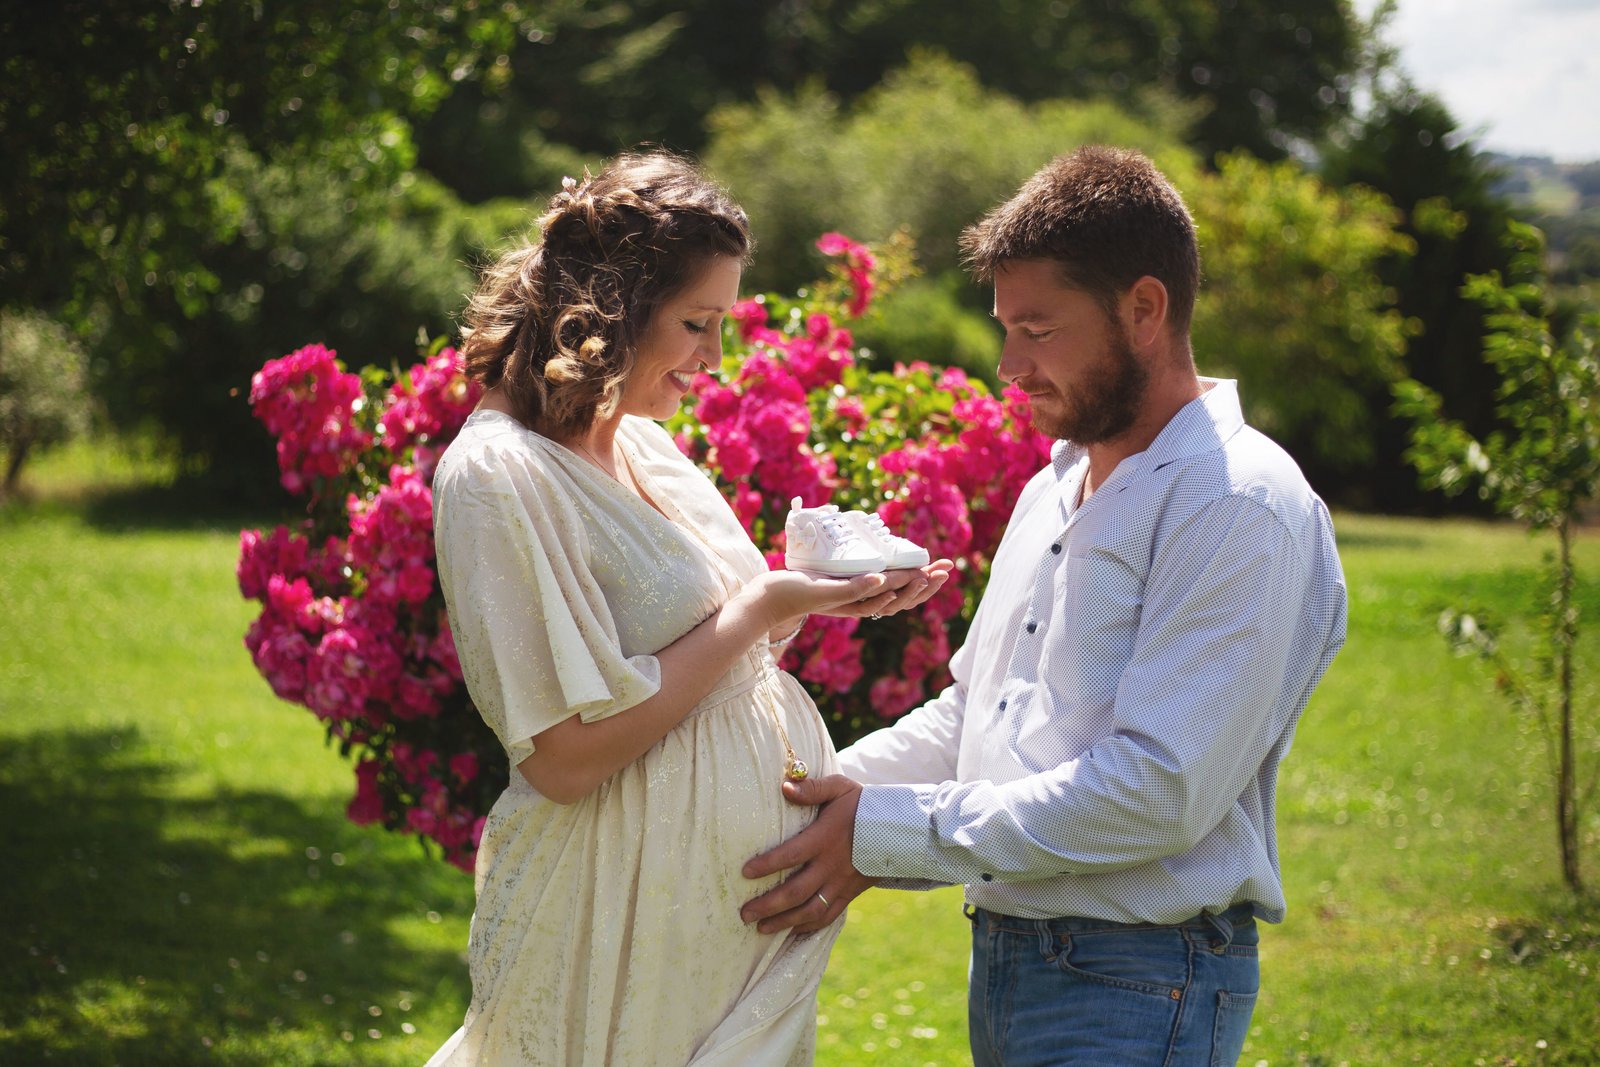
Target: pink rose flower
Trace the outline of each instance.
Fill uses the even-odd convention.
[[[463,752],[450,757],[449,765],[452,773],[458,782],[463,785],[467,785],[476,779],[479,769],[478,757],[474,752]]]
[[[356,456],[372,444],[372,436],[353,424],[355,410],[362,397],[360,378],[340,370],[333,352],[321,345],[309,345],[277,360],[269,361],[252,379],[250,398],[254,415],[278,438],[277,453],[283,486],[297,495],[311,490],[319,480],[332,478],[351,466]]]
[[[384,801],[379,791],[377,782],[382,766],[377,760],[363,759],[356,765],[357,792],[346,808],[347,817],[358,825],[366,825],[383,820],[385,815]]]
[[[275,574],[291,580],[307,575],[309,544],[303,535],[291,532],[287,526],[279,525],[264,537],[259,530],[242,530],[240,540],[240,556],[236,571],[241,593],[245,598],[261,600],[265,597],[269,580]]]
[[[869,691],[869,705],[885,720],[892,720],[900,717],[923,700],[924,695],[920,681],[892,676],[886,676],[875,681]]]

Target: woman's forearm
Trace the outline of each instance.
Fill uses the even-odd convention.
[[[533,737],[534,753],[519,764],[518,769],[537,790],[559,803],[574,803],[653,747],[705,697],[741,655],[776,631],[782,638],[809,613],[855,603],[866,613],[885,609],[918,572],[862,575],[846,579],[816,578],[789,571],[771,571],[752,581],[709,618],[656,654],[662,681],[656,694],[633,707],[587,724],[574,715]]]
[[[808,616],[802,614],[785,620],[779,623],[768,632],[767,639],[769,644],[780,644],[791,640],[798,635]]]
[[[736,597],[692,630],[656,654],[662,682],[656,694],[627,710],[587,724],[575,715],[533,737],[535,752],[517,766],[526,779],[546,797],[563,804],[576,802],[653,747],[701,701],[729,668],[773,627],[752,599]]]

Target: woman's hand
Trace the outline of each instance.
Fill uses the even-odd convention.
[[[734,599],[765,622],[768,628],[774,628],[803,615],[816,613],[839,614],[865,614],[852,606],[879,601],[905,584],[910,579],[877,573],[848,578],[820,577],[793,570],[774,570],[763,574],[746,585]]]
[[[949,559],[940,559],[922,568],[906,568],[848,578],[815,576],[796,570],[770,570],[747,585],[736,597],[773,629],[792,624],[794,619],[807,614],[875,618],[904,611],[922,604],[943,586],[954,566]]]
[[[816,613],[845,617],[862,617],[874,619],[899,613],[921,605],[934,595],[944,584],[953,569],[953,562],[948,559],[939,559],[921,568],[898,569],[884,572],[885,584],[868,597],[826,609],[817,609]]]

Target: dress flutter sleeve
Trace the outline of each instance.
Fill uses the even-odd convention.
[[[587,539],[581,515],[560,487],[532,472],[499,470],[474,464],[456,468],[436,488],[434,521],[439,572],[464,679],[478,709],[516,765],[534,752],[533,736],[573,715],[591,722],[630,708],[660,690],[659,663],[653,655],[626,655],[610,608],[588,565]]]

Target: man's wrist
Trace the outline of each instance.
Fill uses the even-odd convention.
[[[857,793],[852,840],[852,864],[858,872],[870,878],[924,879],[929,876],[927,865],[934,847],[934,838],[925,797],[927,786],[897,785],[861,786]]]

